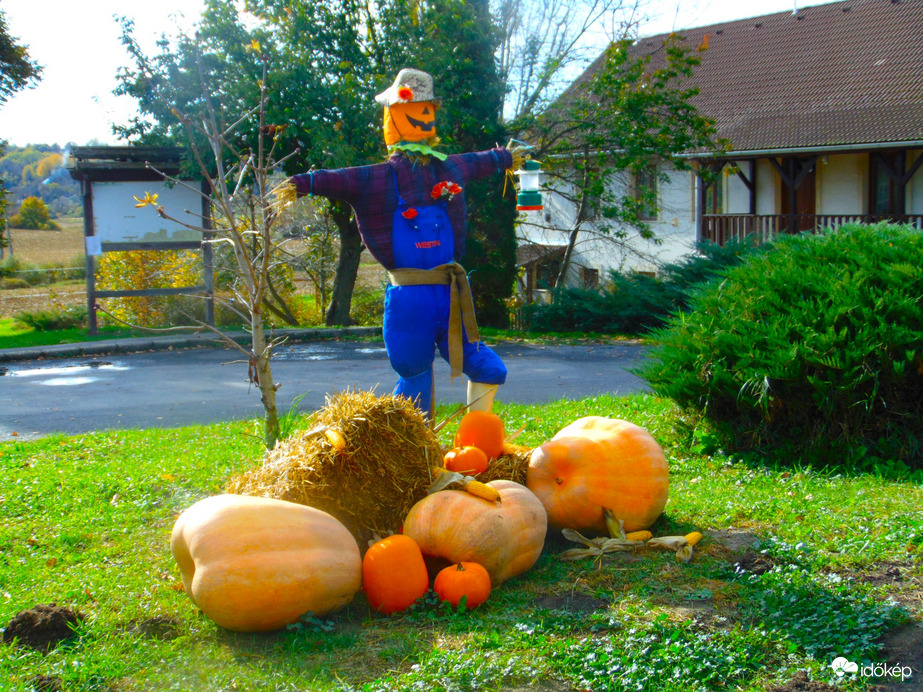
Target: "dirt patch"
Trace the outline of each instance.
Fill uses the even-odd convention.
[[[53,649],[60,643],[72,637],[74,628],[83,620],[83,615],[52,603],[48,605],[40,604],[31,609],[23,611],[14,616],[5,629],[3,635],[4,642],[11,644],[15,641],[21,646],[27,646],[45,653]]]
[[[717,552],[725,552],[733,554],[738,554],[752,551],[754,547],[759,540],[757,536],[749,532],[736,530],[718,530],[705,532],[705,537],[711,540],[705,546],[706,553],[710,547]]]
[[[121,629],[128,634],[135,634],[144,638],[166,641],[173,640],[180,636],[181,626],[180,621],[176,618],[168,616],[161,615],[130,622]]]
[[[882,657],[886,662],[889,668],[902,670],[898,677],[886,681],[872,688],[876,692],[906,692],[923,690],[923,630],[922,623],[911,623],[890,632],[882,638]],[[911,675],[903,677],[904,668],[910,668]]]
[[[757,575],[761,575],[769,571],[775,566],[775,562],[768,556],[764,554],[756,552],[748,552],[743,555],[732,564],[736,569]]]
[[[821,681],[811,680],[806,671],[797,671],[790,681],[782,685],[771,688],[768,692],[838,692],[839,688]]]
[[[29,680],[29,683],[35,692],[60,692],[62,689],[62,682],[61,678],[55,676],[37,675]]]
[[[586,594],[574,593],[573,594],[551,595],[540,598],[535,602],[535,606],[540,609],[566,611],[574,613],[589,613],[609,606],[609,601],[605,599],[593,597]]]

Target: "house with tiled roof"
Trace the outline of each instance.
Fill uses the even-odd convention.
[[[874,222],[887,219],[923,227],[923,0],[847,0],[677,32],[690,47],[707,46],[691,81],[700,89],[693,105],[716,121],[719,135],[731,145],[720,158],[694,153],[694,172],[666,170],[670,180],[658,188],[659,211],[650,224],[662,244],[638,242],[620,254],[600,243],[575,254],[577,266],[568,283],[594,280],[598,271],[626,267],[654,271],[659,262],[675,260],[704,239],[722,244],[731,238],[753,235],[764,240],[781,233],[801,232],[852,222]],[[570,228],[567,206],[549,194],[543,224],[523,224],[524,243],[554,248],[561,244],[546,227]],[[638,40],[633,50],[657,60],[667,34]],[[601,56],[575,84],[586,81],[603,64]],[[708,168],[721,175],[701,177]]]

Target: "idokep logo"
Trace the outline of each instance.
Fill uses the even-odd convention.
[[[913,672],[910,666],[891,665],[878,663],[860,666],[857,663],[850,661],[844,657],[837,657],[831,664],[832,669],[838,678],[845,676],[847,674],[858,673],[864,677],[893,678],[900,678],[903,683],[912,676]]]
[[[858,664],[850,661],[844,657],[838,657],[832,662],[831,666],[838,677],[842,677],[848,673],[854,673],[858,672],[859,668]]]

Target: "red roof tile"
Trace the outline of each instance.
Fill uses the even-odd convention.
[[[701,54],[702,64],[696,68],[692,81],[700,90],[694,105],[717,121],[720,135],[729,140],[734,151],[836,146],[923,140],[923,0],[849,0],[801,9],[797,14],[786,12],[677,32],[693,48],[708,38],[708,49]],[[664,34],[639,40],[633,50],[642,54],[655,53],[669,35]],[[602,64],[599,58],[576,83],[576,89]]]

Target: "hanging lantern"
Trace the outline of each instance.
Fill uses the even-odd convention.
[[[519,192],[517,196],[517,211],[539,211],[543,209],[543,205],[540,187],[541,163],[530,159],[524,162],[521,170],[514,171],[519,180]]]

